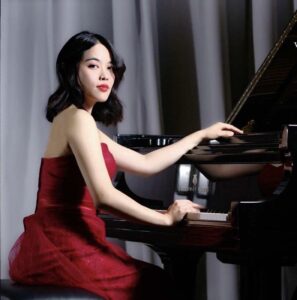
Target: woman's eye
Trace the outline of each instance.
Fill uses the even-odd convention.
[[[108,66],[107,68],[108,70],[112,70],[113,71],[114,70],[114,66],[110,65],[112,66]]]
[[[92,64],[88,66],[88,67],[92,69],[96,69],[100,67],[99,66]]]

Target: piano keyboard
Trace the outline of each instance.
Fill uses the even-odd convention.
[[[204,212],[201,212],[197,213],[188,213],[186,217],[186,220],[193,221],[199,220],[210,221],[219,221],[226,222],[228,219],[228,214],[226,213],[222,213]]]
[[[198,213],[187,213],[186,217],[184,218],[188,221],[215,221],[224,222],[229,221],[229,214],[227,213],[206,212],[200,212]],[[155,210],[161,213],[165,213],[167,211],[165,210]]]

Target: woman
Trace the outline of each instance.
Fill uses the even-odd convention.
[[[116,189],[112,184],[111,178],[115,175],[116,167],[126,171],[144,175],[154,174],[166,168],[175,162],[185,153],[203,140],[231,136],[239,130],[231,125],[219,123],[189,135],[174,144],[143,155],[119,145],[97,128],[96,120],[108,125],[115,124],[122,119],[122,107],[116,92],[125,71],[125,66],[108,41],[100,35],[83,31],[74,36],[64,45],[57,58],[57,72],[59,86],[54,94],[49,97],[46,115],[52,125],[47,147],[41,162],[37,207],[34,214],[24,219],[25,230],[12,249],[10,256],[10,275],[13,280],[27,284],[46,284],[81,287],[102,296],[106,299],[173,299],[175,295],[163,270],[132,258],[121,249],[106,241],[104,223],[96,214],[96,209],[102,209],[129,219],[154,225],[171,226],[182,220],[187,212],[199,212],[199,206],[187,200],[175,201],[164,214],[155,211],[141,205]]]

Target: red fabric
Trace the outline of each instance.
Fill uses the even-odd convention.
[[[90,195],[73,155],[54,158],[43,158],[41,162],[36,213],[24,218],[24,232],[19,238],[11,250],[9,258],[10,264],[10,275],[13,280],[20,283],[31,285],[37,285],[41,284],[79,287],[100,295],[106,299],[124,300],[133,299],[171,299],[169,292],[169,282],[163,270],[151,265],[134,259],[129,256],[119,247],[107,241],[105,235],[105,224],[97,215]],[[111,177],[115,175],[116,167],[113,157],[109,151],[106,144],[101,145],[106,165]]]
[[[266,164],[263,168],[258,177],[258,185],[262,195],[267,197],[272,195],[274,191],[281,182],[283,178],[284,174],[284,170],[283,166],[284,165],[276,166],[270,164]]]

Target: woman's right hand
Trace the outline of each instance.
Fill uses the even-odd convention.
[[[187,213],[199,213],[201,208],[204,208],[199,205],[189,200],[182,199],[180,200],[176,200],[171,204],[167,210],[164,215],[166,219],[166,224],[169,226],[173,225],[183,220],[183,219]]]

